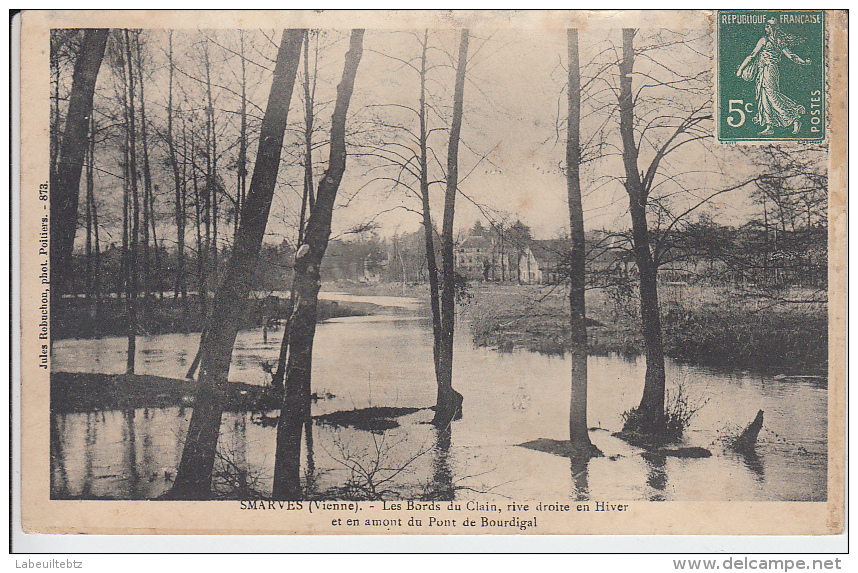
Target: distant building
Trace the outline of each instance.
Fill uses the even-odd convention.
[[[534,240],[525,248],[520,257],[518,267],[519,282],[523,284],[556,284],[565,279],[567,273],[564,268],[570,248],[569,242],[564,239],[553,239],[549,240]]]
[[[372,252],[363,259],[363,275],[358,282],[374,284],[381,282],[385,273],[391,262],[391,256],[390,252],[385,259],[381,258],[378,253]]]
[[[490,270],[491,266],[493,246],[493,242],[489,237],[474,235],[470,235],[458,244],[454,250],[454,259],[457,272],[470,279],[483,279],[487,278],[486,269]]]
[[[483,234],[471,234],[454,247],[454,260],[457,272],[471,280],[504,281],[517,279],[517,267],[518,251],[505,244],[491,231],[487,231]]]

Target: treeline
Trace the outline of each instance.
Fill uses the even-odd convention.
[[[263,80],[259,69],[271,64],[249,65],[252,48],[258,53],[266,36],[260,32],[179,33],[136,30],[106,30],[101,80],[93,91],[83,163],[85,187],[78,210],[77,258],[74,265],[54,265],[54,277],[64,294],[85,294],[96,302],[106,296],[121,296],[131,302],[141,293],[145,297],[168,290],[186,306],[189,291],[200,293],[196,300],[203,306],[216,286],[228,243],[238,226],[247,191],[248,146],[256,140],[260,120],[258,104],[247,94]],[[59,161],[59,143],[68,117],[76,115],[68,106],[77,72],[75,56],[86,51],[88,30],[52,30],[51,41],[52,108],[51,119],[52,159]],[[224,85],[227,73],[242,78],[235,90]],[[65,216],[72,226],[75,217]]]
[[[828,229],[824,222],[812,222],[811,226],[799,225],[787,228],[765,226],[755,219],[738,227],[720,224],[704,216],[693,222],[687,222],[680,229],[664,234],[655,231],[650,234],[653,244],[661,245],[660,256],[656,263],[661,281],[694,283],[702,281],[711,284],[737,287],[750,290],[769,291],[798,287],[823,291],[827,288],[828,266]],[[595,287],[615,285],[620,281],[634,280],[637,275],[629,234],[603,231],[594,234],[597,238],[589,245],[588,254],[589,283]]]

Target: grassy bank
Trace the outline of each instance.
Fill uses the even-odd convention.
[[[475,343],[481,346],[495,347],[502,351],[521,349],[547,354],[562,355],[571,345],[569,327],[569,303],[565,289],[527,285],[509,285],[485,283],[474,283],[471,288],[472,300],[464,308],[465,314],[469,320]],[[591,355],[605,355],[613,352],[631,356],[639,355],[643,347],[639,331],[630,323],[618,320],[595,292],[587,292],[588,320],[588,348]]]
[[[51,372],[50,377],[51,411],[58,413],[180,406],[192,406],[198,382],[193,380],[168,378],[149,375],[116,375],[88,373]],[[240,383],[230,383],[226,386],[225,409],[231,411],[266,410],[278,408],[281,399],[267,388]]]
[[[823,304],[800,308],[785,306],[761,306],[752,301],[708,295],[670,301],[662,315],[666,354],[674,359],[707,366],[775,373],[825,375],[827,368],[827,312]],[[473,299],[465,310],[477,345],[491,346],[506,351],[518,348],[549,354],[563,354],[570,345],[568,300],[564,288],[522,285],[501,285],[480,283],[473,287]],[[630,356],[640,355],[644,349],[639,320],[629,309],[635,305],[619,305],[598,289],[587,292],[589,352],[594,355],[613,353]]]
[[[361,296],[390,296],[415,298],[428,301],[429,296],[428,293],[429,290],[428,283],[412,283],[392,282],[364,283],[347,280],[339,280],[324,283],[322,289],[328,292],[343,292],[354,295]]]
[[[53,325],[52,333],[53,339],[80,338],[95,338],[105,336],[126,336],[128,319],[123,303],[112,299],[103,300],[98,318],[89,303],[83,299],[65,299]],[[168,297],[164,299],[152,298],[138,305],[138,333],[151,335],[202,331],[205,321],[198,303],[190,300],[186,310],[181,302]],[[251,299],[242,329],[261,327],[264,319],[284,321],[291,314],[291,302],[287,299],[269,297],[265,299]],[[317,321],[321,322],[333,318],[368,315],[372,312],[372,305],[319,300]]]
[[[664,315],[665,352],[671,357],[698,364],[781,373],[799,373],[825,376],[827,372],[828,342],[828,317],[822,312],[804,312],[793,309],[774,309],[759,311],[728,307],[717,311],[707,308],[671,310]]]

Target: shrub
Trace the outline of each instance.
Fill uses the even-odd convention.
[[[638,445],[658,445],[680,441],[685,431],[696,414],[707,403],[709,399],[698,399],[692,400],[684,389],[684,385],[680,381],[674,392],[667,391],[665,400],[664,425],[660,428],[654,428],[649,425],[636,406],[622,414],[623,428],[621,434],[631,443]]]

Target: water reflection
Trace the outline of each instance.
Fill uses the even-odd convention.
[[[315,483],[315,462],[314,453],[313,430],[313,423],[312,418],[307,418],[304,423],[305,433],[306,457],[306,463],[305,478],[307,483]]]
[[[666,456],[655,454],[644,454],[643,456],[647,463],[648,470],[646,484],[655,491],[650,493],[648,499],[651,501],[663,501],[667,499],[664,493],[668,484],[668,475],[666,469]]]
[[[64,445],[62,437],[64,433],[59,427],[63,419],[53,414],[50,417],[50,445],[52,468],[52,491],[56,497],[63,498],[69,496],[69,490],[68,477],[66,467],[66,461],[64,455]]]
[[[124,474],[128,484],[125,496],[133,499],[138,497],[138,493],[139,477],[137,465],[136,437],[134,424],[135,414],[135,410],[127,410],[122,413],[125,421],[123,440],[125,446],[123,449],[123,466],[125,469]]]
[[[432,478],[426,498],[431,500],[446,501],[452,501],[455,497],[455,488],[453,484],[453,474],[450,464],[450,453],[452,438],[452,430],[449,426],[442,428],[434,428],[435,442],[432,452]]]
[[[425,423],[432,416],[429,410],[399,419],[401,427],[390,430],[385,444],[394,444],[388,455],[390,467],[408,467],[396,477],[395,495],[434,495],[439,501],[476,495],[477,490],[518,499],[811,500],[825,500],[827,477],[827,390],[814,379],[776,379],[740,373],[730,375],[667,361],[669,385],[681,380],[690,394],[710,400],[693,421],[683,446],[710,447],[726,426],[741,427],[761,408],[767,412],[765,428],[779,440],[759,443],[755,454],[747,457],[715,450],[709,460],[642,459],[637,451],[609,434],[621,427],[621,414],[639,401],[645,367],[644,361],[592,356],[588,358],[589,424],[611,430],[591,435],[605,456],[583,463],[514,446],[540,438],[563,439],[569,435],[570,359],[517,351],[506,353],[474,347],[464,326],[456,340],[455,386],[465,397],[466,415],[444,433]],[[170,486],[180,459],[192,408],[179,403],[174,407],[80,413],[51,413],[51,489],[53,498],[155,498]],[[429,321],[360,317],[319,325],[314,346],[313,391],[325,397],[312,405],[313,416],[375,406],[426,407],[434,403],[436,389],[431,356],[432,335]],[[276,429],[251,423],[246,414],[227,413],[221,429],[221,444],[232,453],[237,488],[270,496]],[[353,451],[372,446],[372,436],[360,430],[305,424],[301,457],[301,472],[306,492],[331,492],[349,480],[348,470],[333,458],[342,457],[339,446],[349,446]],[[53,361],[59,371],[123,371],[126,341],[118,339],[56,341]],[[163,350],[141,354],[140,372],[182,378],[188,361],[195,354],[200,335],[140,336],[139,347]],[[230,378],[260,385],[267,379],[258,362],[277,360],[279,341],[263,342],[262,330],[240,332]],[[409,463],[418,450],[427,453]],[[701,487],[710,478],[716,486]]]
[[[738,454],[742,460],[745,466],[755,477],[759,483],[763,483],[765,480],[765,472],[762,458],[754,449],[752,450],[744,451]]]
[[[578,501],[586,501],[590,499],[589,484],[589,468],[590,458],[578,458],[574,457],[570,459],[570,465],[573,488],[573,496]]]
[[[86,426],[85,449],[84,455],[85,459],[84,482],[81,497],[86,498],[90,497],[92,493],[91,489],[93,478],[93,463],[94,447],[96,440],[97,424],[94,423],[95,414],[91,413],[86,413]]]

